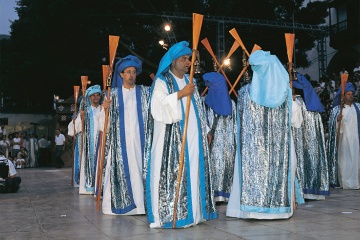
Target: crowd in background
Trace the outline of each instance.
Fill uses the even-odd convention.
[[[334,72],[330,75],[324,75],[317,81],[312,81],[309,75],[306,74],[304,75],[311,83],[319,97],[326,111],[325,113],[322,113],[323,124],[326,132],[328,123],[328,117],[330,112],[333,107],[333,101],[336,94],[339,90],[341,86],[341,74],[345,73],[349,74],[347,82],[351,82],[355,88],[354,99],[355,97],[355,102],[358,102],[360,95],[360,63],[357,63],[355,67],[354,67],[352,71],[348,71],[343,67],[339,73]]]
[[[47,140],[43,134],[40,138],[31,132],[22,131],[18,132],[9,133],[3,128],[5,127],[0,127],[0,152],[8,159],[13,163],[16,168],[24,168],[35,167],[43,165],[47,165],[51,160],[50,150],[51,146],[51,142],[49,137]]]

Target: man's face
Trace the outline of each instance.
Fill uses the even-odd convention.
[[[133,88],[135,86],[136,80],[136,73],[137,75],[136,68],[134,67],[129,67],[125,69],[124,70],[120,75],[123,79],[123,84],[125,88]]]
[[[92,105],[99,105],[100,101],[100,95],[99,93],[95,93],[90,96],[90,100]]]
[[[176,71],[181,73],[184,74],[188,72],[191,65],[190,57],[189,55],[185,55],[178,58],[172,62],[172,66]]]
[[[353,101],[353,92],[351,91],[349,91],[344,94],[344,99],[345,103],[352,103]]]
[[[61,133],[60,132],[59,130],[56,130],[55,133],[57,136]]]

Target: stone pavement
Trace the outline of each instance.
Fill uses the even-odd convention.
[[[96,210],[96,202],[92,196],[78,195],[78,189],[71,186],[71,168],[56,169],[52,168],[18,169],[18,174],[22,179],[21,187],[18,193],[8,194],[0,194],[0,239],[119,239],[150,239],[154,240],[161,239],[213,239],[286,240],[296,239],[307,240],[333,239],[350,240],[360,240],[360,190],[353,190],[331,189],[331,195],[322,201],[308,201],[303,205],[298,206],[292,218],[285,220],[244,220],[226,217],[226,202],[218,205],[219,218],[185,229],[149,229],[145,215],[137,216],[107,216]]]

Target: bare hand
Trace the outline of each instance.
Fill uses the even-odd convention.
[[[107,100],[108,99],[104,100],[101,106],[106,109],[110,108],[110,105],[112,101],[111,99]]]
[[[338,122],[342,120],[342,115],[338,115],[337,120]]]
[[[191,83],[190,83],[188,84],[184,87],[184,88],[179,91],[178,92],[178,99],[181,99],[183,97],[188,96],[192,94],[193,94],[193,93],[195,89],[195,84]]]

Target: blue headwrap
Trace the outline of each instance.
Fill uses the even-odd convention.
[[[232,106],[229,94],[228,93],[228,88],[225,77],[222,74],[215,72],[204,73],[203,77],[206,86],[209,87],[208,93],[205,100],[205,104],[206,104],[213,109],[216,114],[221,115],[231,115],[232,113]]]
[[[172,62],[173,61],[182,56],[186,55],[190,55],[192,54],[192,50],[188,47],[189,45],[189,43],[185,41],[183,41],[175,44],[168,50],[162,58],[159,64],[159,67],[154,79],[157,79],[161,73],[168,71],[170,66]]]
[[[137,75],[141,73],[142,71],[142,62],[138,57],[131,55],[129,55],[125,57],[120,59],[115,65],[114,77],[113,78],[112,83],[112,87],[121,87],[123,84],[123,80],[119,73],[123,72],[126,68],[131,67],[135,67]]]
[[[340,105],[341,100],[341,96],[342,88],[340,87],[336,94],[335,98],[334,96],[333,107]],[[355,89],[351,82],[348,82],[345,87],[345,93],[351,91],[354,93],[355,93]]]
[[[301,74],[297,73],[297,80],[293,81],[292,82],[292,86],[297,89],[302,89],[304,93],[304,99],[306,107],[308,111],[321,112],[325,112],[325,111],[321,102],[313,87],[309,81]]]
[[[252,80],[250,87],[250,99],[254,102],[262,106],[274,108],[280,106],[285,100],[287,96],[289,87],[289,76],[287,72],[281,63],[275,55],[270,55],[270,52],[266,52],[262,50],[258,50],[251,54],[249,58],[249,62],[253,71],[253,75]]]
[[[100,85],[94,85],[88,88],[87,89],[85,94],[86,102],[87,106],[90,106],[91,104],[90,100],[90,96],[96,93],[99,93],[101,96],[101,89]]]

